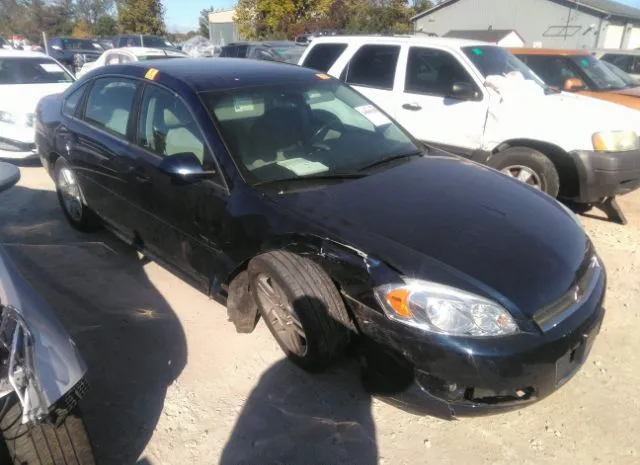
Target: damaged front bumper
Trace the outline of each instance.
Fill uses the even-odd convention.
[[[0,250],[0,398],[15,393],[22,406],[23,412],[22,422],[38,421],[48,418],[60,418],[73,408],[86,389],[84,378],[86,367],[69,335],[57,319],[48,304],[33,290],[29,284],[19,273],[5,252]]]

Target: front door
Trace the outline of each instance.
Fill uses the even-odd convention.
[[[488,100],[470,74],[455,56],[448,51],[432,48],[411,46],[404,50],[400,60],[399,75],[396,81],[396,96],[393,100],[393,110],[389,113],[417,139],[427,142],[432,142],[450,147],[463,149],[462,152],[481,148],[489,105]],[[464,98],[453,96],[453,84],[462,84],[471,88],[472,95]]]
[[[214,171],[214,163],[202,132],[185,103],[174,93],[155,85],[147,84],[140,105],[137,127],[136,143],[132,152],[135,157],[141,181],[139,185],[141,214],[139,221],[139,233],[145,248],[162,260],[175,267],[205,292],[209,289],[215,258],[219,251],[219,235],[226,208],[227,192],[219,174],[211,178],[191,181],[173,178],[159,168],[165,157],[182,153],[192,153],[199,159],[206,171]]]

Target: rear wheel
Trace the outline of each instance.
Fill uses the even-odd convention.
[[[542,191],[555,198],[558,194],[560,186],[559,175],[555,166],[551,160],[542,153],[536,150],[525,147],[511,147],[494,154],[490,160],[489,165],[505,174],[518,180],[526,184],[535,189]]]
[[[64,159],[58,158],[55,165],[54,176],[59,202],[65,216],[69,222],[74,228],[84,232],[90,232],[100,228],[100,224],[99,219],[89,208],[85,203],[83,194],[75,173]]]
[[[68,415],[60,425],[56,426],[48,423],[22,424],[22,406],[13,393],[0,401],[0,431],[8,457],[4,458],[0,448],[0,462],[18,465],[95,465],[91,444],[82,419],[77,408]]]
[[[261,255],[253,259],[248,266],[251,283],[251,290],[265,323],[282,349],[291,360],[302,368],[309,371],[319,371],[326,368],[343,353],[349,341],[349,318],[340,294],[330,279],[318,264],[308,259],[289,252],[277,251]]]

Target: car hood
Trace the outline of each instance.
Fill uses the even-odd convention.
[[[626,106],[627,107],[635,109],[640,109],[640,87],[637,88],[625,89],[614,91],[581,91],[580,93],[587,96]]]
[[[36,107],[41,98],[49,95],[63,92],[72,83],[53,83],[51,84],[34,84],[12,85],[0,85],[0,110],[18,114],[26,114],[35,113]]]
[[[321,227],[330,239],[343,242],[391,265],[403,275],[452,285],[505,302],[528,316],[564,295],[574,280],[590,246],[588,239],[576,220],[553,199],[495,171],[468,161],[442,157],[424,157],[367,177],[318,188],[283,193],[272,196],[275,202]]]

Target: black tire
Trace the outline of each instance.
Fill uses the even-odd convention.
[[[511,147],[496,153],[492,156],[489,162],[489,166],[499,171],[504,172],[510,167],[526,167],[533,171],[539,179],[540,185],[540,190],[555,198],[558,194],[560,186],[559,174],[554,164],[549,158],[539,151],[526,147]]]
[[[284,352],[295,364],[308,371],[315,372],[324,370],[344,353],[350,338],[350,320],[344,303],[336,287],[319,265],[308,259],[292,253],[283,251],[274,251],[255,257],[250,263],[248,269],[252,292],[265,323]],[[259,280],[266,278],[272,280],[274,287],[279,288],[288,302],[304,332],[306,345],[304,353],[297,353],[291,350],[278,332],[269,309],[266,308],[258,294]]]
[[[58,427],[48,423],[40,423],[23,425],[21,422],[22,408],[16,396],[13,394],[0,401],[0,428],[8,456],[9,463],[16,465],[96,465],[90,441],[80,414],[77,408],[68,415]]]
[[[92,232],[101,228],[101,222],[97,216],[87,205],[79,183],[77,187],[81,200],[79,204],[79,216],[76,217],[68,211],[68,208],[65,204],[64,196],[60,176],[63,169],[69,170],[75,177],[75,174],[66,161],[62,158],[58,158],[55,164],[54,173],[54,178],[59,204],[66,218],[73,228],[83,232]]]

